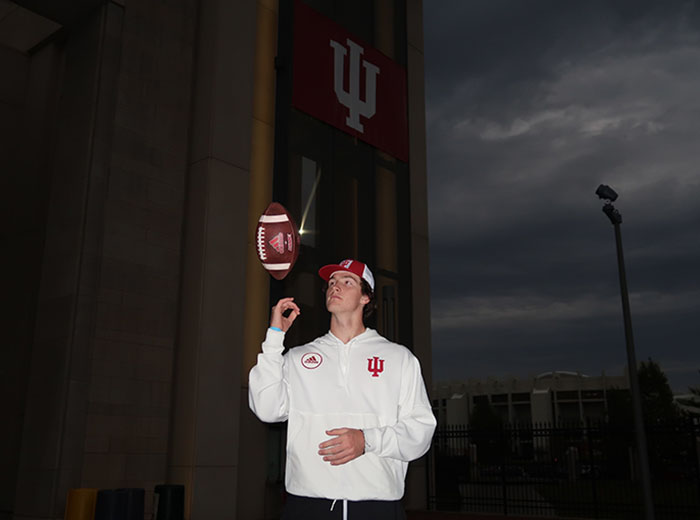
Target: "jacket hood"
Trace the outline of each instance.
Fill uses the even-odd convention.
[[[375,341],[378,339],[385,339],[375,331],[375,330],[370,328],[366,328],[364,332],[355,337],[351,339],[348,343],[362,343],[370,341]],[[325,335],[318,339],[325,344],[333,346],[341,345],[345,344],[343,342],[329,331]]]

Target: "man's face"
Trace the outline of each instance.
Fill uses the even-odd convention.
[[[328,282],[328,287],[326,291],[326,305],[329,312],[333,313],[350,312],[361,311],[363,306],[369,302],[369,298],[362,293],[360,277],[352,273],[340,271],[333,274]]]

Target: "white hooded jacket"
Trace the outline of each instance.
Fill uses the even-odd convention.
[[[288,492],[300,496],[348,500],[398,500],[404,495],[404,481],[409,461],[419,458],[428,451],[436,423],[427,395],[417,358],[405,347],[389,341],[370,328],[345,344],[330,332],[308,344],[291,349],[282,356],[284,333],[269,328],[256,364],[249,374],[249,403],[251,410],[264,422],[279,422],[288,420],[286,477],[285,484]],[[318,454],[319,444],[330,439],[325,430],[344,427],[363,430],[366,442],[365,454],[343,465],[332,466]]]

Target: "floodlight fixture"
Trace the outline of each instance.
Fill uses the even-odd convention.
[[[595,193],[601,199],[613,202],[617,199],[618,195],[612,188],[606,185],[600,184]]]

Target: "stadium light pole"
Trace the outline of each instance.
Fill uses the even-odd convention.
[[[604,201],[603,212],[607,215],[614,227],[623,313],[627,356],[628,369],[634,416],[635,431],[640,477],[641,479],[645,520],[654,520],[654,508],[649,467],[647,443],[642,410],[641,399],[631,320],[620,227],[622,220],[621,214],[612,204],[617,198],[617,194],[611,187],[601,184],[596,191],[596,195]]]

